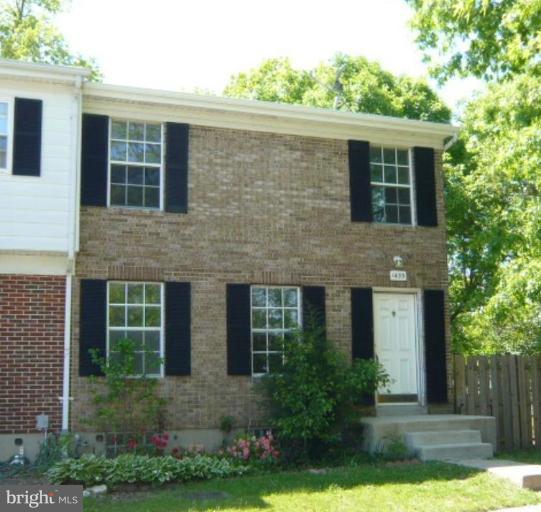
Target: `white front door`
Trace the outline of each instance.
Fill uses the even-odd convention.
[[[406,395],[411,398],[418,394],[418,370],[416,314],[416,298],[414,294],[398,293],[374,293],[374,333],[375,351],[378,359],[390,376],[392,381],[386,388],[377,391],[383,400],[384,395]]]

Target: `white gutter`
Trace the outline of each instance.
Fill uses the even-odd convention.
[[[395,130],[420,134],[428,134],[442,138],[453,135],[459,130],[455,126],[448,124],[408,119],[372,114],[337,111],[319,108],[268,102],[171,91],[96,83],[86,83],[84,89],[86,99],[100,99],[106,101],[121,101],[129,103],[144,104],[152,106],[159,105],[165,107],[182,107],[192,109],[209,111],[215,115],[219,113],[235,114],[248,117],[253,116],[264,116],[269,119],[320,123],[328,125],[361,127],[370,129]]]
[[[456,142],[458,139],[458,132],[452,136],[448,142],[444,144],[443,150],[444,152],[451,148]]]
[[[71,362],[71,321],[72,299],[72,277],[75,270],[75,254],[78,250],[79,196],[79,155],[82,109],[82,87],[83,81],[81,76],[76,76],[75,83],[74,108],[72,123],[72,157],[73,163],[69,190],[72,201],[69,212],[68,231],[68,258],[66,272],[65,305],[64,338],[63,388],[62,397],[62,431],[69,431],[70,394]]]

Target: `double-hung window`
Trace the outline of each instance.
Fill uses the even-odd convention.
[[[118,344],[121,340],[129,339],[134,345],[135,353],[134,375],[162,376],[163,372],[162,364],[163,356],[163,296],[162,283],[117,282],[108,282],[108,323],[107,332],[108,336],[107,349],[107,356],[112,360],[119,357]]]
[[[412,225],[412,177],[409,150],[391,147],[370,146],[370,155],[372,210],[374,222]]]
[[[7,171],[9,167],[9,121],[9,103],[6,101],[0,101],[0,171]]]
[[[251,286],[251,318],[252,354],[252,375],[259,375],[278,370],[283,363],[284,338],[301,325],[300,288],[296,287],[277,287]]]
[[[153,123],[112,119],[110,125],[110,204],[114,206],[120,206],[155,209],[159,209],[161,205],[161,191],[163,179],[163,167],[162,163],[163,147],[163,132],[161,123]]]

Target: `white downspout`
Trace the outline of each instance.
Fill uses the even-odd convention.
[[[62,431],[67,432],[69,428],[70,397],[71,349],[71,321],[72,299],[72,279],[75,268],[75,254],[78,248],[79,200],[79,154],[81,130],[82,85],[84,80],[78,75],[75,82],[75,105],[72,126],[73,174],[70,183],[70,191],[72,202],[70,206],[68,226],[68,256],[66,277],[65,300],[64,345],[63,380],[63,390],[61,399],[62,405]]]

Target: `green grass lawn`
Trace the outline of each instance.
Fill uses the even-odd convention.
[[[174,486],[159,490],[84,500],[85,512],[157,512],[210,511],[248,512],[261,510],[307,512],[342,511],[393,511],[437,512],[454,511],[487,511],[499,508],[538,503],[541,501],[535,493],[523,490],[487,474],[458,466],[439,463],[404,465],[363,465],[330,469],[326,474],[311,474],[306,471],[276,473]]]

